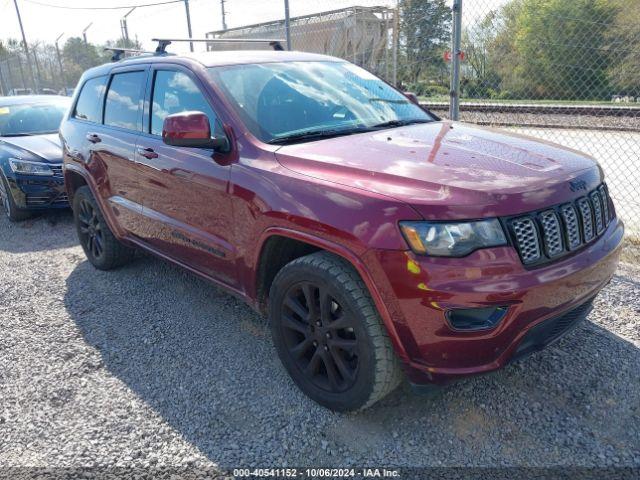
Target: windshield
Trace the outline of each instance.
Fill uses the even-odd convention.
[[[346,62],[319,61],[253,64],[209,68],[209,72],[215,82],[222,88],[249,130],[263,142],[278,143],[281,139],[295,138],[316,139],[325,136],[353,133],[379,128],[390,128],[412,123],[432,121],[432,117],[419,107],[409,101],[404,95],[364,69]]]
[[[37,103],[4,105],[0,104],[0,136],[9,136],[32,135],[55,133],[57,132],[62,119],[68,107],[68,102],[64,101],[58,101],[49,103]]]

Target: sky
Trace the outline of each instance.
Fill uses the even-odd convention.
[[[167,0],[17,0],[28,42],[42,41],[52,43],[62,33],[61,44],[69,37],[82,35],[82,30],[92,23],[87,32],[88,41],[99,44],[121,37],[120,20],[129,9],[109,10],[75,10],[49,7],[42,4],[70,7],[112,7],[153,3]],[[127,21],[130,38],[138,38],[145,49],[155,47],[150,38],[159,36],[180,38],[187,37],[187,28],[184,2],[171,4],[136,8],[128,17]],[[228,28],[284,18],[284,0],[224,0]],[[220,0],[189,0],[193,37],[204,37],[205,32],[222,29]],[[302,15],[357,5],[363,6],[394,5],[396,0],[290,0],[290,16]],[[20,38],[20,31],[13,0],[0,0],[0,38]],[[462,0],[465,23],[504,3],[507,0]],[[173,44],[170,49],[176,52],[188,50],[188,44]],[[206,49],[203,44],[197,46],[198,51]]]

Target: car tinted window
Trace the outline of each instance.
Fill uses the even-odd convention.
[[[100,123],[101,121],[101,108],[102,104],[101,99],[105,89],[107,77],[105,76],[101,76],[86,81],[83,86],[77,102],[73,117],[93,122]]]
[[[217,128],[216,116],[198,87],[186,74],[176,71],[168,71],[158,70],[155,75],[151,116],[151,133],[155,135],[162,135],[164,117],[168,115],[185,111],[199,111],[205,113],[209,119],[212,130]]]
[[[138,116],[140,105],[142,87],[146,77],[146,72],[140,71],[116,74],[114,75],[109,87],[105,106],[104,125],[115,126],[134,130],[138,129]]]

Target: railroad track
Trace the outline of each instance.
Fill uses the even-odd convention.
[[[538,104],[523,104],[485,103],[465,102],[460,104],[460,111],[512,114],[522,113],[543,114],[553,114],[576,115],[627,117],[640,117],[640,106],[611,104],[613,105],[582,105],[546,104],[542,105]],[[449,109],[449,102],[421,102],[421,105],[431,110],[440,111]]]

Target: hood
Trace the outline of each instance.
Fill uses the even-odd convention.
[[[443,121],[284,146],[276,150],[276,157],[283,166],[299,173],[393,197],[411,205],[426,219],[469,218],[510,215],[538,209],[580,196],[581,192],[575,192],[576,180],[587,189],[594,188],[602,181],[601,171],[596,161],[588,155],[544,141],[508,132]]]
[[[27,156],[34,156],[51,163],[58,163],[62,162],[62,152],[61,143],[58,134],[54,134],[10,137],[1,137],[0,141],[16,149],[16,155],[23,159],[28,159]]]

